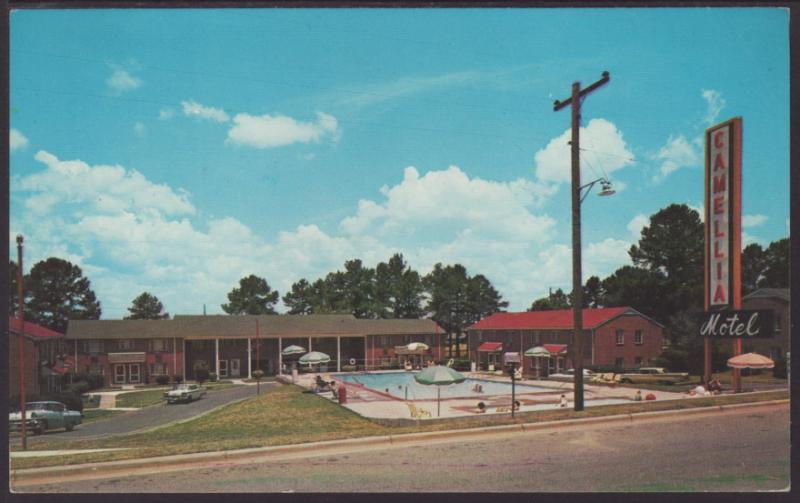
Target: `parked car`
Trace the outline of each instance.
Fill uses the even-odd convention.
[[[185,402],[190,402],[194,400],[199,399],[206,394],[206,388],[197,384],[178,384],[175,388],[164,393],[164,397],[168,403]]]
[[[561,379],[574,379],[575,369],[569,369],[558,373],[554,373],[549,375],[550,378]],[[584,368],[583,371],[583,375],[585,379],[590,379],[595,375],[591,370]]]
[[[667,372],[666,368],[656,367],[643,367],[634,373],[624,373],[620,375],[620,382],[627,383],[673,384],[688,381],[688,373],[684,372]]]
[[[72,431],[76,425],[81,424],[82,415],[79,411],[68,410],[64,403],[52,401],[43,401],[41,402],[30,402],[26,403],[26,431],[31,431],[35,434],[39,435],[50,429],[58,429],[63,428],[67,431]],[[21,431],[22,425],[22,416],[21,411],[9,413],[9,426],[11,431]]]

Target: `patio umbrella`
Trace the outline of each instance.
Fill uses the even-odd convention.
[[[549,358],[551,355],[547,349],[542,346],[537,346],[529,349],[524,352],[524,356],[529,357],[544,357]]]
[[[407,349],[411,351],[422,350],[428,350],[429,348],[430,347],[426,344],[421,342],[412,342],[406,346]]]
[[[767,357],[756,353],[747,353],[731,357],[733,358],[728,359],[727,364],[730,367],[738,369],[749,368],[755,369],[772,368],[774,367],[774,361]]]
[[[285,356],[305,353],[307,351],[304,347],[296,345],[290,345],[283,349],[281,353]]]
[[[331,361],[330,355],[321,352],[314,351],[307,353],[299,358],[299,363],[311,365],[316,364],[326,363]]]
[[[460,383],[464,381],[466,377],[453,369],[448,367],[437,365],[426,369],[414,375],[414,379],[421,384],[426,385],[437,385],[437,417],[440,417],[440,387],[443,385],[448,385]]]

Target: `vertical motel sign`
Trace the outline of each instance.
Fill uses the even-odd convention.
[[[711,127],[705,131],[705,269],[705,313],[741,309],[741,190],[742,118],[737,117]],[[704,381],[709,383],[711,376],[711,338],[705,337]],[[735,339],[734,344],[734,354],[741,354],[741,339]],[[738,372],[735,371],[734,382],[738,380]]]

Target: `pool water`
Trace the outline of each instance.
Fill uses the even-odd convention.
[[[336,377],[344,381],[359,384],[371,389],[390,394],[401,399],[415,400],[420,399],[433,399],[437,397],[437,385],[422,385],[414,380],[414,372],[389,372],[387,373],[363,374],[345,374]],[[468,378],[463,383],[441,386],[441,398],[478,398],[493,395],[510,395],[512,386],[508,383]],[[516,384],[516,394],[529,393],[555,392],[556,389],[528,385]],[[472,390],[475,384],[480,384],[483,388],[481,393]]]

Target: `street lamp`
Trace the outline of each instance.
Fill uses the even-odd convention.
[[[586,184],[579,186],[573,196],[573,201],[578,200],[577,204],[573,204],[573,216],[572,220],[573,236],[573,337],[574,345],[573,353],[574,383],[574,411],[580,411],[584,410],[583,354],[582,334],[583,328],[582,320],[583,298],[583,292],[581,268],[581,217],[580,208],[583,201],[597,182],[602,186],[598,196],[609,196],[615,193],[611,186],[611,182],[607,178],[601,177]],[[580,182],[572,181],[576,185]]]

